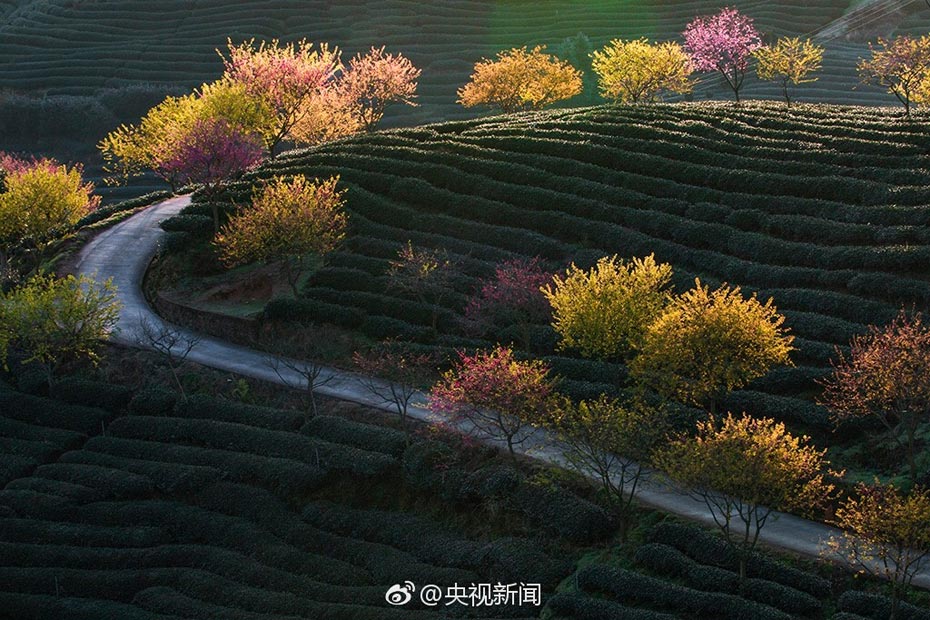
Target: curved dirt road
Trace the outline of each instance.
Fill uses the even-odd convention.
[[[144,274],[164,233],[159,227],[160,222],[177,213],[190,202],[190,196],[180,196],[155,204],[103,232],[81,250],[74,268],[76,272],[101,279],[112,278],[122,307],[117,331],[112,336],[113,341],[133,346],[144,346],[140,341],[140,326],[143,318],[156,325],[165,323],[147,304],[141,289]],[[295,371],[280,366],[280,377],[269,364],[267,354],[210,337],[195,335],[199,340],[187,359],[213,368],[280,384],[301,385],[301,379]],[[823,543],[838,531],[823,524],[780,513],[766,525],[760,537],[763,543],[812,557],[818,557],[825,547]],[[712,517],[703,503],[658,481],[646,480],[637,495],[641,503],[703,523],[712,524]],[[388,410],[390,406],[370,393],[357,375],[332,369],[324,375],[333,379],[317,391],[324,395]],[[565,459],[557,442],[545,432],[538,431],[517,450],[546,462],[562,465]],[[449,421],[424,409],[425,395],[418,394],[410,411],[412,418],[428,421]],[[913,584],[930,589],[930,567],[926,567]],[[485,438],[486,443],[496,443],[491,438]],[[183,333],[194,336],[192,332],[181,329]]]

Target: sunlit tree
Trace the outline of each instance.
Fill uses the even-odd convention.
[[[50,383],[62,364],[74,361],[86,360],[97,363],[103,338],[116,326],[120,306],[111,281],[97,282],[83,275],[79,277],[69,276],[61,279],[39,274],[5,294],[0,293],[0,363],[6,364],[11,349],[23,354],[24,363],[35,363],[43,368]]]
[[[292,178],[276,177],[266,185],[255,190],[251,205],[232,217],[228,223],[216,236],[214,242],[219,249],[223,261],[228,267],[255,262],[279,263],[295,297],[300,275],[308,268],[310,259],[323,257],[335,249],[344,237],[347,224],[343,198],[345,191],[337,188],[338,176],[322,181],[310,181],[301,174]]]
[[[754,295],[746,299],[738,289],[724,285],[712,291],[697,280],[694,288],[674,298],[656,320],[649,325],[637,354],[630,365],[631,376],[666,397],[673,397],[687,403],[704,407],[712,411],[726,394],[767,373],[772,366],[790,364],[793,338],[783,326],[784,317],[778,313],[771,299],[762,304]]]
[[[458,361],[433,387],[429,396],[429,407],[432,411],[449,415],[472,428],[467,429],[501,441],[506,445],[511,455],[515,455],[515,447],[525,441],[533,431],[533,424],[543,422],[551,403],[553,384],[549,376],[550,369],[544,362],[537,360],[522,361],[515,358],[511,349],[499,346],[489,351],[479,351],[473,355],[460,352]]]
[[[884,87],[904,105],[906,115],[910,116],[910,111],[915,95],[922,97],[927,93],[927,82],[930,78],[930,36],[913,37],[909,35],[900,35],[891,40],[879,39],[877,46],[870,43],[871,59],[859,59],[858,68],[860,79],[865,83],[874,83]]]
[[[725,7],[717,14],[698,17],[688,24],[683,34],[686,50],[696,71],[704,71],[719,72],[733,91],[737,102],[740,102],[740,93],[752,53],[762,46],[761,37],[753,24],[753,20],[733,8]]]
[[[24,159],[0,152],[0,259],[27,238],[41,248],[56,231],[67,229],[99,205],[100,197],[94,195],[94,185],[82,179],[82,169],[79,164],[70,167],[49,159]]]
[[[677,42],[651,43],[645,38],[627,41],[615,39],[602,49],[594,52],[592,56],[592,66],[598,77],[601,94],[606,98],[625,103],[633,103],[656,100],[664,92],[683,94],[691,91],[692,85],[690,79],[692,68],[690,59]]]
[[[583,270],[573,264],[563,275],[555,275],[552,282],[541,290],[552,307],[552,326],[561,338],[560,347],[578,349],[584,356],[602,359],[615,359],[629,355],[640,343],[649,325],[657,318],[668,299],[672,272],[671,265],[656,262],[653,254],[643,258],[635,258],[627,262],[615,256],[602,258],[590,270]]]
[[[770,419],[756,419],[746,415],[739,417],[728,414],[723,420],[712,417],[698,423],[696,436],[680,436],[658,450],[655,457],[656,466],[690,495],[705,503],[716,524],[739,559],[739,574],[742,581],[746,576],[747,563],[758,542],[760,534],[776,509],[791,509],[813,511],[825,505],[833,491],[824,451],[808,445],[808,437],[793,437],[782,424]]]
[[[594,475],[600,483],[602,491],[619,518],[621,538],[625,542],[631,524],[633,501],[643,476],[642,467],[649,464],[655,449],[666,436],[669,428],[666,412],[641,402],[622,403],[603,395],[597,399],[573,404],[568,398],[551,408],[546,424],[557,432],[562,443],[566,448],[565,457],[571,468],[586,476]]]
[[[547,320],[549,316],[549,305],[541,290],[543,286],[549,283],[552,277],[550,273],[543,269],[538,258],[531,259],[513,259],[497,265],[494,276],[481,282],[479,289],[470,298],[465,309],[465,316],[469,326],[482,334],[486,334],[494,328],[516,326],[525,349],[530,347],[530,326]]]
[[[276,39],[269,42],[261,42],[256,47],[254,39],[235,46],[228,40],[228,57],[222,54],[225,69],[224,78],[235,84],[241,85],[249,95],[257,98],[273,111],[272,129],[266,137],[266,147],[273,157],[279,144],[288,137],[293,127],[299,123],[306,112],[306,103],[321,90],[329,87],[342,67],[338,50],[321,43],[315,50],[313,43],[306,40],[284,44]]]
[[[475,65],[471,81],[458,91],[459,102],[467,108],[483,104],[496,106],[506,113],[529,109],[540,109],[558,101],[574,97],[582,92],[581,73],[566,62],[544,52],[544,47],[538,46],[528,52],[526,47],[500,52],[496,60],[484,59]]]
[[[359,122],[366,130],[370,130],[381,120],[388,105],[395,103],[404,103],[408,105],[415,105],[417,81],[421,73],[406,56],[386,53],[383,45],[380,49],[373,47],[365,54],[359,54],[351,60],[339,81],[339,88],[348,99],[350,108],[358,117]]]
[[[830,549],[845,558],[862,572],[882,577],[887,580],[891,602],[889,620],[894,620],[900,616],[900,604],[915,577],[930,560],[930,490],[917,488],[907,496],[893,485],[868,485],[861,483],[856,488],[856,494],[845,499],[837,509],[834,522],[844,533],[844,537],[834,537],[829,542]]]
[[[893,321],[885,327],[871,327],[868,333],[853,338],[848,356],[840,352],[838,361],[831,376],[823,381],[824,391],[820,401],[829,408],[838,421],[868,416],[879,420],[904,454],[912,482],[918,481],[918,431],[921,424],[930,422],[930,328],[919,313],[911,317],[903,312]]]
[[[757,61],[757,75],[762,80],[780,82],[786,103],[790,107],[789,84],[797,85],[816,81],[817,77],[811,77],[812,73],[820,70],[822,63],[824,48],[814,43],[809,39],[802,40],[797,37],[792,38],[782,37],[774,45],[761,47],[755,50],[754,55]]]

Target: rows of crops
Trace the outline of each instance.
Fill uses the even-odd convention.
[[[511,46],[546,44],[555,51],[562,40],[583,31],[597,48],[613,37],[676,38],[687,22],[697,14],[718,9],[720,3],[703,0],[678,0],[674,2],[607,0],[588,2],[467,0],[423,2],[407,0],[339,2],[280,0],[230,3],[217,0],[159,0],[155,2],[100,0],[37,1],[0,2],[0,59],[0,87],[51,93],[91,94],[100,90],[147,82],[178,84],[192,87],[215,78],[222,66],[213,49],[225,46],[226,39],[273,38],[327,40],[353,54],[373,44],[386,45],[409,56],[422,70],[420,108],[401,110],[390,122],[414,123],[453,118],[464,113],[455,103],[455,90],[466,82],[474,61]],[[843,16],[851,6],[849,0],[830,0],[819,2],[744,0],[730,3],[755,18],[762,31],[778,34],[810,34]],[[856,57],[866,53],[865,44],[830,40],[822,79],[804,90],[812,100],[866,103],[890,102],[879,89],[854,89]],[[877,11],[852,23],[884,28],[888,18],[900,31],[919,30],[927,21],[918,5],[880,21],[872,19],[890,12]],[[714,79],[709,86],[700,88],[695,97],[727,97],[724,86]],[[747,83],[747,96],[778,96],[774,87]]]
[[[540,256],[554,270],[574,262],[585,267],[602,255],[643,256],[651,253],[674,266],[678,291],[689,287],[696,276],[711,284],[726,281],[775,300],[797,340],[796,367],[780,370],[733,396],[729,406],[827,427],[827,412],[808,401],[816,379],[826,374],[836,350],[869,325],[888,322],[903,304],[924,308],[930,299],[930,283],[924,270],[930,255],[928,191],[923,180],[928,127],[861,108],[805,107],[788,114],[771,106],[667,105],[571,110],[453,123],[375,134],[278,158],[238,187],[238,199],[247,200],[251,183],[273,174],[340,175],[347,188],[353,233],[344,249],[311,278],[301,300],[273,302],[265,311],[268,318],[331,321],[378,338],[392,336],[442,347],[479,346],[515,338],[504,330],[478,338],[462,331],[462,314],[467,298],[500,261],[517,256]],[[463,271],[437,308],[407,299],[387,287],[388,264],[408,239],[417,245],[445,249],[456,257]],[[554,368],[585,395],[607,388],[622,369],[551,356]],[[209,206],[196,204],[165,228],[210,233]],[[547,325],[532,329],[534,354],[555,356],[556,337]],[[439,337],[428,327],[436,314]]]
[[[611,562],[595,562],[586,565],[575,574],[576,591],[557,594],[549,604],[559,617],[567,618],[611,620],[615,619],[658,620],[711,617],[722,620],[782,620],[824,617],[835,585],[819,575],[773,561],[763,556],[756,556],[748,563],[746,580],[741,583],[738,576],[736,557],[722,540],[692,526],[664,523],[652,529],[646,543],[636,548],[632,568],[622,568]],[[881,596],[857,591],[846,591],[836,598],[834,620],[883,619],[889,617],[889,601]],[[900,615],[913,620],[927,620],[930,612],[905,604]]]
[[[441,584],[539,582],[549,594],[573,567],[563,554],[549,553],[563,541],[590,542],[610,534],[611,526],[601,509],[558,487],[539,487],[510,467],[471,471],[457,465],[454,454],[441,442],[409,442],[397,431],[321,415],[306,423],[302,414],[197,397],[181,402],[171,392],[129,390],[78,381],[53,390],[71,403],[21,393],[5,385],[0,390],[0,436],[4,478],[0,498],[0,596],[5,614],[20,618],[154,619],[223,617],[256,620],[264,618],[448,618],[414,602],[404,609],[392,609],[383,598],[389,585],[406,581]],[[433,493],[441,477],[462,483],[452,498],[452,485],[442,485],[445,502],[473,502],[482,497],[535,525],[490,537],[463,533],[424,512],[377,509],[364,497]],[[538,608],[498,607],[480,609],[478,617],[522,617],[538,614]],[[93,399],[95,392],[111,411],[74,404]],[[555,537],[544,543],[534,537],[545,532]],[[435,466],[441,456],[448,467]]]

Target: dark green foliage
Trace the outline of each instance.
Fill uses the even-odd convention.
[[[285,431],[298,429],[303,421],[303,415],[298,412],[289,411],[234,402],[211,397],[205,395],[195,394],[188,398],[177,400],[172,415],[176,417],[196,419],[203,419],[247,425],[272,430]]]
[[[214,224],[211,216],[186,213],[182,213],[171,217],[161,222],[160,227],[167,232],[182,232],[187,233],[194,238],[201,238],[205,239],[211,237],[214,232]]]
[[[705,617],[735,620],[789,620],[792,616],[765,605],[752,602],[734,595],[695,590],[634,572],[615,568],[607,565],[594,564],[581,569],[577,574],[578,587],[583,591],[592,593],[597,592],[608,594],[623,604],[645,604],[657,609]]]
[[[467,475],[466,471],[458,466],[456,462],[457,458],[454,450],[445,443],[438,441],[416,441],[406,448],[402,458],[405,481],[415,488],[430,491],[447,500],[453,500],[458,498]]]
[[[875,620],[883,620],[889,617],[891,606],[891,600],[884,596],[853,590],[845,591],[839,598],[837,606],[840,611],[854,614]],[[901,620],[930,620],[930,610],[918,608],[905,602],[901,602],[897,618]]]
[[[809,615],[821,610],[821,602],[809,594],[779,584],[761,579],[749,578],[741,585],[736,573],[712,566],[703,565],[691,559],[676,549],[667,545],[656,543],[649,543],[638,548],[635,555],[635,562],[660,575],[682,578],[686,584],[699,590],[736,594],[745,598],[772,606],[792,614],[801,615]]]
[[[99,433],[103,425],[114,415],[101,409],[76,405],[65,404],[47,399],[12,391],[0,391],[0,411],[5,417],[32,425],[75,431],[89,435]]]
[[[394,466],[397,461],[387,455],[334,444],[295,433],[271,430],[239,424],[205,419],[197,419],[133,416],[118,419],[110,425],[108,433],[116,437],[146,441],[156,441],[255,454],[263,456],[294,460],[316,467],[352,472],[362,475],[376,475]]]
[[[354,422],[341,417],[318,415],[307,421],[301,429],[301,432],[333,443],[356,447],[367,451],[384,453],[396,457],[400,457],[407,446],[407,439],[403,432],[379,426]]]
[[[131,414],[147,416],[167,415],[171,414],[179,397],[176,392],[164,388],[156,387],[142,390],[136,392],[129,404],[128,410]]]
[[[568,618],[574,620],[676,620],[678,616],[649,610],[629,607],[607,600],[572,593],[560,592],[551,597],[547,603],[547,608],[556,614],[555,618]]]
[[[262,319],[266,321],[291,321],[311,323],[328,323],[349,328],[356,328],[362,325],[366,317],[365,312],[354,308],[347,308],[334,304],[311,299],[300,298],[302,299],[278,298],[268,303],[264,309]]]
[[[721,538],[697,527],[672,523],[661,523],[654,528],[649,536],[649,541],[668,545],[680,551],[693,560],[708,565],[734,570],[738,567],[738,561],[734,553]],[[747,568],[748,576],[769,580],[812,595],[817,598],[823,598],[829,595],[831,589],[829,581],[817,575],[796,569],[760,555],[750,558]]]
[[[132,390],[124,386],[114,385],[104,382],[81,379],[69,377],[53,383],[50,389],[50,397],[69,404],[97,407],[113,413],[120,413],[124,411],[133,397]]]

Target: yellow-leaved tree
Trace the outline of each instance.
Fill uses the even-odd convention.
[[[227,225],[216,235],[214,242],[220,251],[221,258],[228,267],[256,262],[279,263],[287,281],[296,297],[298,280],[312,257],[321,258],[335,249],[344,237],[347,224],[347,216],[344,210],[344,191],[337,188],[339,177],[332,177],[323,181],[309,181],[304,175],[297,175],[292,178],[276,177],[263,187],[255,189],[251,206],[231,218]]]
[[[97,364],[103,339],[115,328],[118,319],[120,304],[116,298],[116,291],[110,280],[99,282],[85,276],[75,277],[70,275],[61,279],[39,273],[7,293],[0,293],[0,365],[5,365],[11,349],[23,354],[25,363],[35,363],[44,370],[50,385],[59,367],[69,362],[87,360]]]
[[[627,262],[615,256],[601,258],[590,270],[583,270],[573,264],[563,276],[555,275],[552,283],[541,289],[553,309],[553,329],[561,336],[560,349],[575,348],[584,356],[607,360],[625,357],[639,344],[646,329],[658,316],[669,299],[669,285],[673,271],[669,264],[657,263],[653,255]]]
[[[767,373],[771,366],[789,364],[793,338],[783,326],[784,317],[780,315],[770,299],[763,304],[754,296],[744,299],[738,287],[732,288],[725,284],[712,292],[697,279],[694,288],[672,299],[659,318],[647,328],[637,355],[630,364],[630,376],[666,397],[670,397],[714,411],[720,400],[728,393]]]
[[[655,465],[690,495],[705,503],[715,522],[738,559],[740,580],[745,579],[749,559],[758,542],[759,535],[775,509],[791,509],[809,512],[823,506],[832,494],[833,486],[828,479],[837,474],[827,469],[828,462],[824,460],[825,450],[818,450],[808,444],[808,437],[793,437],[782,424],[770,419],[756,419],[746,415],[738,418],[729,413],[723,420],[712,417],[698,423],[696,436],[680,436],[658,450],[654,459]]]
[[[582,92],[581,72],[573,68],[571,64],[544,52],[544,46],[538,46],[529,51],[525,47],[499,52],[497,60],[483,59],[475,65],[471,81],[458,91],[459,103],[466,107],[472,107],[482,104],[496,106],[506,113],[529,109],[540,109],[555,102],[573,97]]]
[[[894,620],[899,617],[900,604],[915,577],[930,560],[930,489],[916,488],[907,496],[892,485],[858,483],[855,495],[846,498],[837,510],[834,524],[844,531],[844,536],[831,538],[829,548],[863,572],[882,577],[888,581],[891,603],[888,618]]]
[[[592,53],[592,66],[598,77],[600,91],[604,97],[625,103],[633,103],[656,100],[664,92],[684,94],[691,91],[692,85],[690,78],[692,67],[689,57],[677,42],[650,43],[646,38],[626,41],[618,39],[613,40],[601,50]]]
[[[796,85],[815,81],[819,78],[809,76],[821,68],[824,48],[807,39],[782,37],[773,45],[758,48],[753,54],[757,61],[757,74],[760,80],[779,82],[782,87],[783,95],[789,107],[791,102],[788,89],[789,84]]]
[[[905,106],[905,115],[909,116],[912,103],[926,103],[927,84],[930,79],[930,36],[913,37],[909,35],[900,35],[891,40],[878,39],[878,46],[873,46],[870,42],[871,59],[860,59],[857,66],[861,81],[865,83],[874,83],[887,88],[888,92],[894,95]]]
[[[182,148],[182,144],[197,124],[209,120],[220,120],[242,135],[258,135],[267,144],[276,132],[273,109],[263,100],[249,95],[244,85],[224,79],[216,82],[204,85],[192,94],[179,97],[169,97],[148,111],[138,124],[121,126],[106,136],[98,145],[103,155],[106,171],[111,175],[107,182],[116,183],[151,170],[175,190],[184,181],[181,168],[168,164]]]

